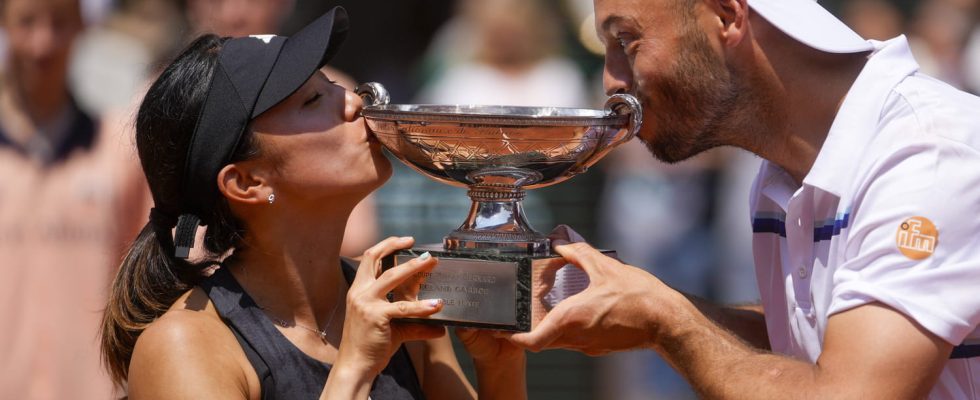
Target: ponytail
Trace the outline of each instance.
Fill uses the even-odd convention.
[[[128,379],[128,368],[137,339],[146,327],[168,310],[171,305],[185,292],[197,284],[207,263],[196,264],[174,257],[172,246],[164,246],[159,239],[158,230],[151,221],[143,228],[125,256],[111,286],[108,304],[103,316],[101,343],[103,360],[116,384],[121,386]],[[165,244],[169,239],[169,232],[160,232],[168,235],[163,238]]]

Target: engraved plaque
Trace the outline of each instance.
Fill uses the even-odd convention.
[[[432,319],[500,325],[513,325],[517,323],[516,311],[517,262],[502,262],[457,258],[445,258],[430,272],[419,277],[421,281],[417,299],[444,299],[444,309],[430,317]],[[396,255],[396,264],[405,263],[416,256],[408,254]]]
[[[558,254],[538,255],[527,255],[500,253],[490,251],[472,252],[456,252],[443,250],[441,245],[431,244],[400,251],[384,259],[382,264],[385,269],[404,263],[427,251],[439,260],[432,272],[419,274],[394,290],[390,296],[392,300],[443,299],[445,303],[443,310],[427,318],[417,319],[401,319],[406,321],[513,331],[530,331],[553,306],[563,299],[573,295],[584,289],[589,284],[585,273],[558,273],[567,264]],[[566,272],[577,272],[576,267],[568,267]],[[615,257],[615,252],[603,250],[605,254]]]

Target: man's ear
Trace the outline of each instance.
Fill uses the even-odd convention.
[[[217,177],[217,181],[220,192],[232,203],[255,204],[260,204],[268,201],[269,195],[273,193],[273,189],[268,185],[265,177],[252,169],[238,163],[233,163],[227,165],[220,170]]]
[[[709,0],[720,21],[721,25],[720,37],[722,45],[727,48],[731,48],[738,45],[748,33],[748,22],[749,8],[746,0]]]

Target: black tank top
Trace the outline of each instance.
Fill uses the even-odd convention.
[[[331,366],[307,355],[286,339],[226,269],[220,268],[209,278],[204,280],[200,285],[210,298],[219,314],[235,335],[260,379],[262,400],[317,399],[323,390]],[[378,377],[374,380],[370,393],[371,400],[406,399],[425,399],[406,348],[401,346]],[[353,280],[355,268],[342,260],[343,273],[348,283]]]

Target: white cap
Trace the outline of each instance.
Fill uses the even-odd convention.
[[[873,51],[873,46],[820,5],[814,0],[748,0],[749,8],[760,15],[784,33],[798,41],[818,50],[831,53],[851,53]]]

